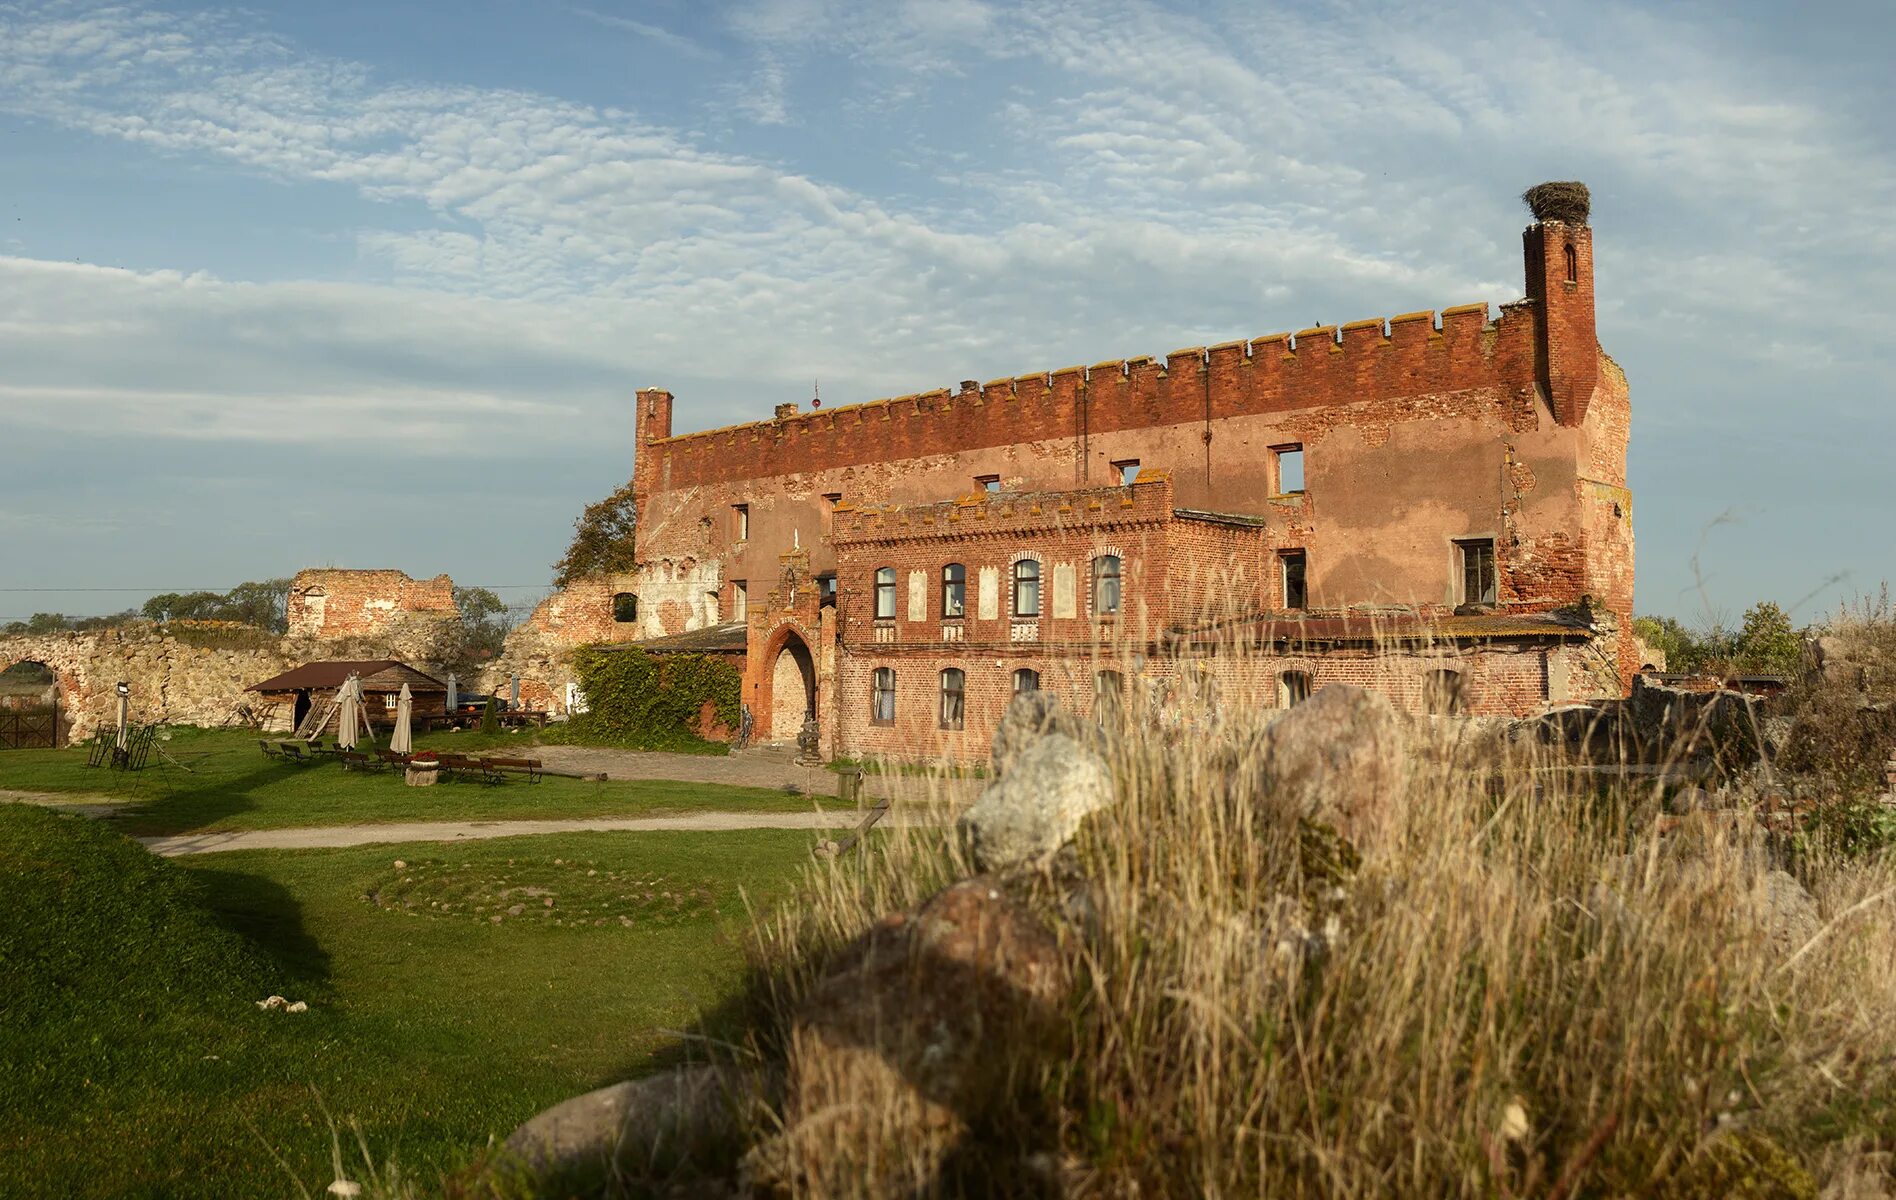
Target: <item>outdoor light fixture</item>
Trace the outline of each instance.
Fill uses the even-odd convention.
[[[116,686],[117,694],[121,697],[128,697],[130,692],[129,682],[125,681],[119,681]]]

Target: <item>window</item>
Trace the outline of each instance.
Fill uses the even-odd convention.
[[[385,693],[382,697],[385,710],[390,711],[396,711],[398,704],[398,695]]]
[[[1305,476],[1302,444],[1288,444],[1270,448],[1274,466],[1275,493],[1281,495],[1301,493],[1305,491]]]
[[[1288,708],[1296,706],[1309,698],[1312,689],[1310,674],[1302,671],[1285,671],[1278,677],[1279,707]]]
[[[966,568],[960,563],[950,563],[942,568],[941,606],[943,619],[959,619],[965,617]]]
[[[1093,560],[1093,597],[1095,614],[1103,616],[1118,613],[1120,609],[1121,595],[1121,561],[1118,555],[1100,555]]]
[[[947,730],[959,730],[963,728],[963,719],[965,684],[965,673],[959,668],[946,668],[940,674],[940,728]]]
[[[896,570],[892,567],[885,567],[877,570],[875,575],[874,596],[874,615],[876,620],[893,620],[896,614]]]
[[[893,669],[884,667],[875,669],[873,676],[872,708],[871,719],[872,724],[893,725],[895,717],[895,673]]]
[[[746,541],[749,537],[749,530],[750,516],[748,504],[733,505],[735,537],[736,541]]]
[[[816,576],[819,606],[826,604],[834,605],[837,597],[837,576],[832,572],[826,572]]]
[[[733,596],[732,605],[732,617],[734,621],[745,620],[747,616],[747,582],[743,580],[733,580],[732,585]]]
[[[1000,493],[1001,487],[1001,477],[997,475],[983,475],[975,477],[976,485],[984,492],[990,494]]]
[[[614,594],[613,601],[613,620],[620,623],[628,623],[637,621],[637,598],[635,594],[627,592]]]
[[[1037,618],[1041,611],[1040,563],[1037,559],[1026,558],[1016,561],[1013,570],[1013,613],[1016,618]]]
[[[1121,486],[1130,486],[1136,478],[1140,469],[1140,460],[1134,459],[1114,461],[1111,465],[1119,478]]]
[[[1032,668],[1020,668],[1013,673],[1013,694],[1040,691],[1040,673]]]
[[[1492,604],[1496,602],[1496,577],[1493,539],[1458,541],[1461,570],[1461,602],[1465,604]]]
[[[1288,550],[1280,553],[1280,559],[1285,609],[1293,611],[1306,609],[1308,598],[1306,579],[1306,558],[1304,550]]]
[[[1444,669],[1429,672],[1424,682],[1424,699],[1426,711],[1438,715],[1457,715],[1462,711],[1464,696],[1462,675],[1455,670]]]
[[[827,504],[832,510],[842,501],[843,493],[826,493],[823,497]]]
[[[1565,277],[1566,282],[1577,283],[1577,256],[1575,247],[1569,242],[1564,249]]]

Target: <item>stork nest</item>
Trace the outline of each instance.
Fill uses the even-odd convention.
[[[1537,221],[1557,221],[1585,225],[1590,214],[1590,191],[1584,183],[1577,181],[1555,181],[1541,183],[1526,190],[1521,196]]]

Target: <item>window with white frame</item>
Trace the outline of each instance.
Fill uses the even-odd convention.
[[[1013,564],[1013,615],[1018,618],[1038,618],[1041,613],[1041,564],[1036,558],[1022,558]]]
[[[958,619],[965,617],[966,581],[966,567],[959,563],[949,563],[942,568],[941,609],[943,619]]]
[[[874,616],[876,620],[894,620],[896,613],[896,570],[892,567],[882,567],[875,572],[874,595]]]
[[[1094,558],[1092,565],[1093,602],[1095,614],[1103,616],[1119,613],[1121,605],[1121,558],[1116,554],[1103,554]]]

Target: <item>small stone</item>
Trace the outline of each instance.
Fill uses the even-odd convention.
[[[1509,1141],[1520,1141],[1525,1139],[1529,1132],[1528,1120],[1524,1105],[1519,1097],[1514,1097],[1504,1109],[1500,1132],[1503,1138]]]
[[[360,1197],[362,1193],[362,1187],[360,1183],[344,1179],[337,1179],[330,1184],[326,1190],[330,1194],[337,1197],[347,1198]]]
[[[516,904],[509,907],[506,911],[508,916],[519,916],[523,914],[526,907],[522,904]]]
[[[393,861],[393,867],[398,871],[407,870],[407,864],[404,860],[398,859]]]
[[[549,909],[553,907],[555,902],[553,897],[546,897],[543,902],[545,907]]]
[[[308,1011],[309,1005],[304,1001],[297,1001],[286,1006],[285,1011],[291,1013],[300,1013]]]

